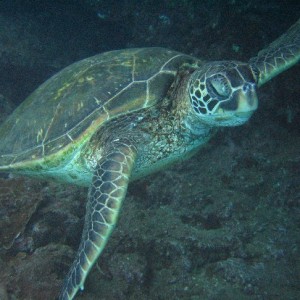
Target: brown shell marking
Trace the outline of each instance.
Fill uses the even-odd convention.
[[[127,49],[108,52],[91,57],[75,63],[67,67],[44,83],[23,102],[0,128],[0,170],[29,166],[36,163],[43,165],[45,160],[49,161],[54,165],[59,164],[66,154],[81,146],[93,135],[95,131],[107,121],[120,115],[132,112],[155,104],[164,97],[178,69],[183,63],[195,63],[195,59],[189,56],[161,48],[143,48],[139,49]]]

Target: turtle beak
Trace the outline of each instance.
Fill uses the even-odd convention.
[[[224,103],[223,108],[221,105],[218,111],[219,113],[216,118],[217,121],[220,122],[220,126],[236,126],[241,125],[248,121],[258,106],[258,100],[256,92],[256,85],[252,83],[246,82],[240,87],[234,91],[230,102]]]
[[[243,86],[236,94],[237,106],[236,113],[237,115],[247,113],[251,113],[255,111],[257,109],[258,105],[258,100],[256,92],[256,84],[246,82]]]

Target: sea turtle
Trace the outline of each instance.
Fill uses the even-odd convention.
[[[81,243],[75,259],[65,280],[59,298],[63,300],[74,298],[78,290],[83,288],[84,282],[90,270],[102,251],[116,223],[129,181],[136,179],[163,168],[172,163],[187,158],[209,139],[218,128],[224,126],[235,126],[244,124],[257,108],[258,102],[256,90],[272,78],[298,62],[300,58],[300,20],[283,35],[247,63],[235,61],[224,61],[206,62],[182,53],[161,48],[148,48],[117,50],[94,56],[72,64],[45,82],[19,106],[0,128],[0,171],[10,172],[67,182],[89,187],[84,228]]]

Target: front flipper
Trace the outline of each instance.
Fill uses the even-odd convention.
[[[110,235],[116,223],[118,217],[122,202],[125,197],[129,180],[136,156],[136,148],[126,140],[116,140],[110,145],[102,159],[98,163],[93,176],[92,185],[89,191],[88,201],[86,209],[86,215],[83,233],[80,246],[75,259],[64,282],[63,288],[59,297],[60,300],[68,300],[73,299],[79,288],[83,290],[84,281],[93,265],[103,250]]]
[[[257,56],[250,59],[249,63],[252,68],[258,70],[258,86],[262,85],[280,73],[289,68],[295,64],[300,61],[300,18],[289,30],[277,39],[266,48],[259,52]]]

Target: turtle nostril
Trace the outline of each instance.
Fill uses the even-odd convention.
[[[244,93],[246,93],[250,91],[253,91],[255,88],[255,84],[254,84],[247,82],[243,85],[242,91],[243,90]]]
[[[246,93],[252,90],[252,91],[255,90],[256,86],[256,84],[250,83],[249,84],[248,82],[244,84],[242,88],[243,92]]]
[[[249,92],[250,87],[248,83],[246,83],[244,84],[242,89],[245,94],[248,90]]]

